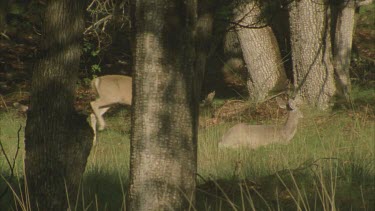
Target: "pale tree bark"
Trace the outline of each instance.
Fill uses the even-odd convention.
[[[356,3],[356,7],[359,7],[371,4],[375,1],[373,0],[357,0],[355,1]]]
[[[289,6],[291,41],[292,55],[294,74],[294,84],[301,99],[310,105],[323,109],[327,109],[330,105],[330,101],[335,92],[334,75],[334,71],[332,63],[330,33],[329,12],[328,3],[324,0],[302,0],[300,1],[293,1]]]
[[[355,0],[342,0],[333,2],[332,6],[333,10],[334,29],[333,44],[333,61],[335,72],[338,95],[344,97],[348,99],[351,89],[351,84],[349,71],[351,58],[352,44],[353,36],[355,25],[355,14],[356,8],[364,5],[371,4],[374,0],[367,0],[363,1]]]
[[[266,98],[270,91],[275,91],[280,90],[286,87],[286,82],[287,80],[277,40],[272,31],[271,27],[265,25],[265,24],[260,18],[261,12],[260,3],[256,1],[250,1],[240,5],[234,10],[234,20],[238,25],[236,29],[241,47],[243,56],[248,70],[248,77],[247,85],[250,99],[257,102]]]
[[[35,64],[33,76],[30,103],[25,132],[25,172],[28,189],[27,193],[30,198],[31,210],[51,211],[67,210],[68,204],[75,206],[78,190],[92,144],[93,132],[86,120],[86,117],[77,113],[74,108],[75,88],[78,77],[78,73],[81,51],[80,44],[84,27],[83,16],[86,2],[82,0],[49,0],[47,6],[44,17],[40,58]]]
[[[334,16],[333,20],[335,20],[334,27],[333,58],[333,62],[335,70],[336,81],[338,94],[343,97],[348,98],[351,88],[350,76],[349,72],[351,56],[353,34],[355,22],[355,8],[356,8],[354,0],[343,0],[333,5],[333,11]]]
[[[194,94],[195,90],[194,83],[196,73],[195,69],[193,29],[196,22],[196,1],[164,0],[136,0],[135,5],[135,21],[135,42],[134,53],[133,96],[130,171],[130,186],[127,205],[129,210],[189,210],[194,203],[195,195],[195,182],[197,163],[197,135],[198,99]]]

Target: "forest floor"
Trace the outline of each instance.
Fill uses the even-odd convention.
[[[6,109],[12,106],[14,102],[28,103],[29,98],[32,73],[32,68],[37,57],[38,47],[40,39],[40,20],[33,10],[30,12],[11,15],[7,31],[0,35],[0,110]],[[375,86],[375,22],[373,14],[375,6],[371,5],[361,9],[357,22],[353,43],[353,51],[351,72],[351,76],[354,82],[360,85]],[[85,50],[82,59],[80,75],[80,82],[77,87],[77,93],[76,106],[78,111],[88,111],[89,107],[88,102],[95,97],[89,91],[88,82],[92,76],[92,65],[99,62],[90,60],[90,55],[94,52]],[[219,88],[217,86],[219,80],[222,85],[220,91],[215,94],[227,98],[242,98],[241,94],[246,87],[246,81],[239,83],[234,77],[224,80],[220,71],[214,71],[210,76],[207,83],[203,85],[204,94]],[[100,74],[109,74],[115,71],[122,74],[121,69],[129,69],[117,64],[109,64],[104,61],[99,64],[106,66]],[[114,58],[116,51],[111,51],[106,49],[106,55],[101,58],[96,58],[96,60],[101,60],[108,58]],[[85,49],[88,48],[85,41]]]

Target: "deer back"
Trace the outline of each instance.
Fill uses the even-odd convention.
[[[95,91],[100,99],[103,100],[113,103],[118,103],[123,104],[130,105],[132,100],[132,78],[128,76],[116,75],[107,75],[105,76],[99,77],[92,80],[92,87]]]

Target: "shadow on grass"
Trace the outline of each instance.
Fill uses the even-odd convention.
[[[363,165],[354,163],[343,163],[331,160],[321,160],[302,165],[296,169],[288,169],[277,172],[275,174],[255,179],[232,179],[206,180],[197,187],[197,204],[195,210],[375,210],[375,175],[373,170],[366,169]],[[74,206],[73,210],[124,210],[128,184],[128,178],[121,175],[117,172],[104,172],[92,169],[84,177],[80,192],[78,203]],[[0,210],[16,210],[12,192],[8,191],[6,195],[0,199]],[[12,187],[20,194],[23,179],[21,178],[12,181]],[[7,185],[2,179],[0,185],[0,191]]]
[[[127,187],[127,179],[121,178],[117,175],[103,172],[86,174],[79,192],[78,201],[75,205],[71,204],[72,210],[119,210],[124,210]],[[11,180],[9,184],[11,184],[11,188],[8,188],[8,179],[10,175],[6,175],[2,174],[7,181],[6,183],[3,178],[0,178],[0,189],[1,193],[5,192],[0,199],[0,211],[13,210],[29,210],[22,208],[27,206],[25,196],[24,179],[20,177]]]
[[[253,180],[246,179],[222,180],[209,180],[198,186],[197,191],[197,210],[375,210],[375,174],[354,163],[350,164],[345,167],[341,165],[330,170],[322,168],[323,162],[315,162],[308,166],[302,166],[297,169],[280,171],[274,174]]]
[[[128,188],[128,178],[124,178],[123,176],[116,173],[100,172],[91,172],[85,175],[82,188],[77,210],[125,210],[125,206],[126,196]]]

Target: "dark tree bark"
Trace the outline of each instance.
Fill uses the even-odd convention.
[[[256,102],[264,100],[268,95],[270,91],[275,91],[285,89],[287,80],[278,44],[271,27],[267,26],[261,19],[261,6],[259,2],[253,1],[249,1],[238,6],[234,12],[234,20],[239,25],[236,30],[241,47],[243,56],[248,70],[248,77],[247,85],[250,99]]]
[[[192,0],[187,1],[173,0],[164,1],[158,0],[137,0],[135,4],[135,35],[133,88],[132,126],[131,143],[130,174],[130,187],[127,206],[129,210],[188,210],[195,202],[195,182],[197,163],[196,153],[197,149],[197,135],[198,99],[195,94],[194,80],[198,74],[195,69],[193,27],[196,23],[196,1]]]
[[[310,105],[323,109],[327,109],[330,105],[330,101],[335,92],[334,73],[332,62],[330,31],[330,25],[329,6],[326,0],[319,0],[315,1],[307,0],[302,0],[298,1],[294,1],[289,5],[290,11],[289,10],[290,22],[291,42],[294,76],[294,85],[297,87],[298,95],[302,97],[301,99]]]
[[[284,66],[285,71],[288,79],[292,82],[293,80],[293,68],[291,51],[290,34],[289,17],[289,13],[287,8],[288,0],[276,1],[270,0],[267,2],[271,2],[272,6],[270,8],[268,13],[271,14],[270,20],[270,24],[273,31],[278,42],[279,47]]]
[[[69,204],[74,207],[78,189],[92,144],[93,133],[84,116],[77,113],[74,108],[75,93],[81,50],[80,44],[84,27],[83,14],[85,6],[85,0],[51,0],[47,2],[47,6],[44,16],[43,31],[40,58],[34,67],[30,104],[25,132],[25,171],[32,210],[52,211],[67,210]]]
[[[225,34],[223,42],[223,51],[224,55],[223,56],[224,62],[222,67],[222,71],[225,82],[226,81],[236,84],[246,85],[246,82],[249,74],[248,73],[245,62],[243,58],[241,46],[236,31],[229,29]]]
[[[4,32],[6,28],[7,22],[6,24],[7,8],[8,4],[8,0],[0,0],[0,33]]]
[[[196,57],[195,64],[197,73],[195,77],[194,84],[195,89],[194,96],[198,98],[197,101],[201,100],[200,99],[200,95],[205,74],[206,70],[208,56],[212,49],[212,45],[213,41],[212,38],[213,30],[214,14],[217,6],[216,4],[216,0],[198,0],[198,8],[197,13],[198,17],[197,22],[195,28],[195,39]]]

